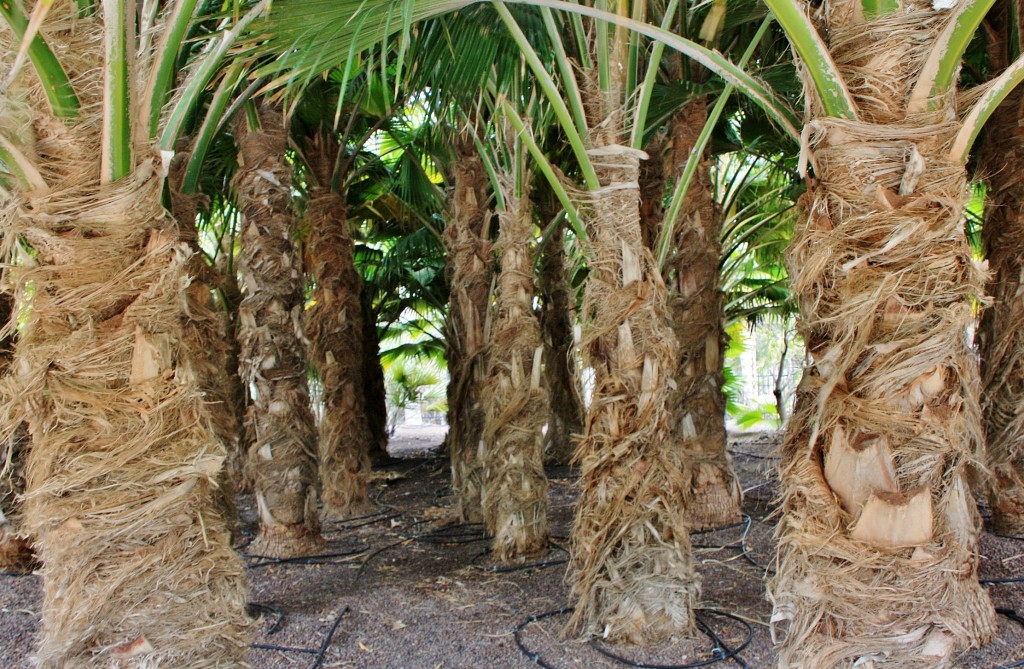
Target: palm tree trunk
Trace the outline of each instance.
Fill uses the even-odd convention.
[[[543,351],[538,320],[533,311],[534,290],[533,279],[534,254],[531,248],[533,227],[531,202],[527,195],[516,196],[512,178],[502,183],[507,208],[499,213],[499,236],[496,248],[502,261],[497,283],[497,299],[491,324],[485,379],[480,397],[485,417],[482,431],[484,482],[481,498],[484,519],[488,532],[493,535],[492,553],[498,561],[506,562],[543,552],[547,548],[549,532],[546,513],[548,502],[547,480],[544,473],[543,427],[548,418],[547,396],[541,381],[541,355]]]
[[[487,179],[481,160],[473,148],[463,148],[453,168],[454,180],[450,221],[444,232],[444,241],[448,254],[447,270],[451,291],[446,332],[447,355],[449,370],[448,403],[449,431],[447,439],[452,469],[452,485],[462,519],[471,522],[482,521],[481,496],[483,469],[480,453],[483,413],[480,397],[484,376],[482,356],[485,340],[484,336],[493,271],[493,254],[486,233],[489,214],[487,207]]]
[[[20,291],[31,285],[32,301],[19,332],[14,364],[18,376],[5,379],[4,395],[16,402],[26,419],[32,442],[26,465],[25,523],[43,562],[42,632],[36,665],[45,669],[71,669],[102,666],[167,666],[205,668],[243,665],[248,643],[244,567],[231,549],[227,520],[214,504],[225,451],[211,426],[193,362],[202,355],[189,347],[190,320],[210,318],[188,293],[191,250],[161,203],[162,178],[156,173],[156,151],[146,151],[130,174],[112,184],[101,181],[99,160],[103,49],[101,17],[78,17],[75,3],[56,3],[48,23],[61,26],[47,35],[60,54],[75,54],[65,65],[83,103],[81,118],[69,123],[49,118],[42,91],[32,89],[27,96],[36,111],[34,154],[51,187],[21,194],[21,214],[3,229],[3,240],[23,239],[35,249],[34,265],[19,267],[13,278]]]
[[[958,651],[985,642],[995,630],[994,610],[977,579],[978,517],[968,485],[969,469],[982,453],[977,364],[965,336],[973,320],[972,301],[982,294],[982,274],[972,261],[961,214],[968,195],[964,165],[945,156],[958,125],[950,108],[952,96],[937,100],[935,113],[907,115],[906,102],[930,45],[949,14],[936,12],[930,3],[911,3],[892,15],[865,21],[859,3],[840,2],[827,7],[826,28],[832,54],[859,108],[859,122],[828,117],[815,100],[808,149],[816,179],[809,184],[809,215],[792,242],[789,263],[801,310],[799,327],[814,361],[801,383],[810,398],[793,417],[783,445],[779,572],[771,586],[776,633],[785,632],[778,667],[850,667],[869,663],[889,667],[949,667]]]
[[[386,389],[384,372],[380,362],[380,344],[373,309],[364,303],[363,308],[363,341],[364,345],[362,371],[364,403],[370,437],[370,450],[369,455],[372,462],[387,460],[389,456],[387,449],[388,442]]]
[[[565,260],[565,221],[560,221],[541,252],[540,267],[540,285],[542,300],[540,324],[544,347],[544,370],[550,411],[545,450],[545,463],[565,465],[571,460],[574,446],[572,436],[583,432],[583,404],[575,369],[575,345],[573,333],[572,314],[575,300],[567,282]]]
[[[183,193],[180,188],[189,155],[186,151],[178,151],[172,159],[167,179],[170,193],[171,213],[177,221],[182,240],[188,244],[192,253],[187,270],[193,279],[188,288],[189,298],[203,307],[199,312],[207,318],[190,318],[185,330],[188,348],[200,353],[202,357],[193,361],[200,387],[206,398],[206,407],[219,440],[226,446],[228,454],[219,491],[219,501],[226,517],[237,520],[237,509],[234,498],[234,478],[231,464],[239,459],[241,424],[230,398],[233,387],[241,384],[236,373],[232,378],[228,373],[233,336],[229,336],[227,313],[213,302],[213,291],[223,283],[224,279],[215,269],[207,264],[201,253],[196,219],[200,208],[208,198],[197,193]]]
[[[353,244],[346,216],[346,203],[340,195],[328,189],[314,187],[306,210],[309,226],[306,267],[316,281],[313,306],[305,311],[305,328],[310,347],[310,359],[319,371],[323,391],[324,413],[319,425],[319,459],[324,519],[342,519],[361,510],[366,504],[370,435],[364,410],[362,368],[364,361],[362,340],[364,332],[360,299],[361,281],[354,264]]]
[[[575,453],[581,469],[581,492],[572,534],[571,581],[577,604],[570,628],[614,640],[647,643],[689,633],[694,629],[692,609],[699,592],[685,518],[685,482],[690,479],[683,452],[672,444],[667,409],[670,375],[678,363],[666,315],[667,292],[653,257],[642,241],[638,178],[640,153],[614,144],[590,151],[602,188],[592,193],[586,222],[592,255],[583,308],[585,359],[596,375],[593,398],[587,414],[585,434]]]
[[[310,405],[304,348],[298,336],[303,306],[303,282],[296,251],[290,238],[294,218],[291,209],[290,168],[285,161],[285,132],[280,112],[265,104],[259,108],[260,131],[242,130],[239,139],[239,171],[234,179],[244,218],[239,268],[243,278],[246,294],[239,308],[241,356],[240,375],[250,389],[255,437],[247,462],[252,473],[261,527],[251,549],[256,553],[281,557],[313,552],[321,545],[316,486],[316,431]]]
[[[1018,91],[1010,97],[989,121],[986,141],[980,162],[989,174],[987,181],[989,187],[983,232],[987,258],[992,274],[987,287],[995,303],[982,316],[978,339],[981,356],[983,381],[982,404],[988,448],[989,463],[993,476],[989,499],[992,509],[993,531],[1004,536],[1024,537],[1024,306],[1019,299],[1024,269],[1024,186],[1021,182],[1021,169],[1024,158],[1024,130],[1019,126],[1024,98]]]
[[[680,352],[669,403],[674,441],[693,463],[690,491],[686,507],[688,520],[694,529],[705,529],[738,522],[741,518],[741,490],[726,449],[724,380],[723,373],[725,341],[722,292],[719,287],[719,263],[721,256],[721,215],[715,199],[708,161],[702,160],[686,194],[680,217],[676,224],[673,251],[666,269],[672,325]],[[693,99],[671,121],[672,173],[678,179],[707,119],[706,97]]]

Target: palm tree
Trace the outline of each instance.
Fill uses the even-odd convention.
[[[571,626],[586,633],[604,633],[614,639],[659,639],[692,630],[692,605],[697,591],[684,516],[686,452],[671,447],[665,399],[677,358],[667,320],[665,287],[657,263],[642,241],[637,176],[652,74],[645,77],[635,115],[627,104],[637,80],[634,71],[622,78],[630,52],[639,53],[639,38],[611,28],[605,19],[666,40],[742,85],[794,134],[790,117],[766,89],[716,53],[631,17],[643,15],[644,3],[622,3],[623,15],[611,14],[593,6],[552,0],[541,3],[598,18],[589,34],[578,19],[560,19],[547,9],[529,16],[533,32],[543,34],[545,54],[549,47],[556,63],[548,70],[534,45],[504,3],[493,4],[525,59],[571,150],[587,204],[578,208],[512,104],[501,109],[521,134],[541,173],[547,178],[588,254],[589,273],[583,310],[585,360],[594,368],[597,380],[584,438],[577,450],[583,488],[573,535],[573,587],[579,602]],[[300,81],[317,71],[320,59],[351,53],[355,44],[368,44],[391,33],[390,20],[401,14],[402,24],[473,3],[471,1],[421,2],[406,6],[363,8],[341,4],[328,10],[283,2],[272,31],[271,44],[287,50],[299,40],[317,45],[318,58],[298,58],[297,70],[288,75]],[[483,191],[479,167],[466,174]],[[482,194],[466,199],[479,212],[484,200]],[[456,470],[454,481],[462,486],[473,478]],[[486,282],[476,281],[471,288],[486,296]],[[307,29],[313,14],[312,25],[330,25],[329,32]],[[577,83],[576,72],[582,70],[588,78],[585,86]],[[469,285],[455,280],[452,291],[466,291]],[[287,55],[274,67],[288,67],[294,60]],[[633,504],[615,504],[615,500],[628,494]],[[337,21],[325,18],[324,11],[336,14]],[[595,53],[583,47],[591,38]]]
[[[548,491],[544,473],[543,426],[548,417],[547,394],[542,384],[542,346],[539,321],[533,311],[534,291],[533,210],[528,188],[529,173],[520,165],[525,153],[518,142],[507,142],[512,145],[504,156],[512,165],[501,169],[498,176],[501,199],[499,214],[499,234],[495,249],[500,259],[495,302],[491,315],[486,356],[484,381],[479,400],[485,412],[481,438],[484,481],[481,497],[484,521],[488,531],[493,536],[492,553],[499,561],[507,562],[542,552],[547,549],[549,534],[547,517]]]
[[[256,127],[248,127],[249,120],[239,125],[239,168],[234,180],[244,219],[241,238],[242,250],[238,262],[246,292],[239,308],[241,355],[239,373],[250,390],[255,436],[248,458],[259,513],[260,531],[251,549],[259,554],[286,557],[315,551],[321,543],[317,504],[317,435],[309,398],[305,357],[298,331],[304,302],[301,266],[292,238],[295,216],[292,208],[291,171],[285,156],[287,131],[281,111],[265,101],[251,117]]]
[[[1024,106],[1024,95],[1017,89],[997,110],[988,125],[978,160],[988,189],[983,230],[985,253],[992,273],[986,288],[994,302],[982,315],[977,337],[982,363],[982,406],[989,461],[993,477],[989,493],[993,531],[1004,536],[1024,537],[1024,434],[1020,401],[1024,393],[1022,323],[1024,307],[1018,298],[1022,267],[1021,243],[1024,239],[1024,191],[1019,182],[1019,168],[1024,149],[1024,133],[1019,124]],[[994,34],[1004,36],[988,49],[992,68],[1001,71],[1010,64],[1012,39],[1019,17],[1008,3],[999,3],[990,14]]]
[[[129,28],[127,7],[115,1],[96,6],[64,2],[35,4],[30,20],[14,2],[1,5],[6,27],[0,34],[4,54],[14,54],[19,41],[25,46],[33,75],[13,73],[18,59],[3,59],[4,109],[31,110],[33,133],[4,134],[0,158],[18,182],[14,196],[22,214],[6,224],[3,239],[8,248],[18,238],[33,246],[35,263],[14,272],[15,286],[31,298],[15,350],[16,378],[8,377],[4,394],[16,404],[10,414],[26,421],[33,443],[26,462],[25,523],[43,562],[44,598],[38,663],[42,667],[79,667],[121,663],[206,667],[242,664],[247,645],[244,570],[229,546],[228,520],[214,504],[226,448],[217,438],[199,386],[196,362],[202,358],[185,335],[192,319],[211,318],[204,303],[188,293],[190,248],[176,223],[161,205],[162,172],[157,133],[166,149],[173,150],[182,119],[191,113],[196,94],[251,14],[243,15],[242,26],[227,19],[181,87],[173,88],[181,38],[192,21],[196,3],[185,2],[143,17],[141,26]]]
[[[978,520],[967,481],[971,464],[982,455],[977,364],[965,336],[973,318],[973,301],[982,295],[982,274],[973,262],[964,229],[963,208],[967,200],[965,160],[983,123],[1021,77],[1022,62],[1013,63],[968,109],[958,109],[956,74],[964,48],[992,3],[964,1],[947,10],[928,3],[831,3],[822,16],[821,33],[795,3],[770,1],[801,60],[809,104],[804,155],[813,171],[804,223],[798,227],[789,255],[794,294],[800,306],[799,328],[812,357],[783,446],[779,573],[771,585],[777,631],[787,628],[780,651],[779,667],[848,666],[871,661],[894,666],[950,666],[957,651],[983,643],[995,630],[993,606],[977,581]]]
[[[485,344],[485,329],[494,267],[492,245],[489,239],[488,183],[482,160],[471,140],[462,140],[450,169],[453,173],[450,218],[444,232],[444,242],[449,256],[448,267],[450,298],[446,331],[447,357],[450,379],[448,395],[449,429],[447,440],[452,469],[452,486],[459,508],[459,516],[466,522],[479,522],[483,518],[480,498],[483,481],[483,465],[478,454],[483,425],[483,407],[478,399],[485,372],[482,356]]]
[[[573,319],[576,303],[576,296],[569,286],[565,244],[566,236],[566,220],[560,213],[552,216],[542,216],[541,222],[547,224],[554,219],[554,227],[549,233],[540,251],[539,272],[539,287],[542,298],[540,321],[544,347],[544,371],[550,406],[550,414],[544,456],[547,463],[565,465],[571,460],[573,449],[572,436],[582,433],[584,413],[582,396],[576,373],[576,350],[573,332]]]

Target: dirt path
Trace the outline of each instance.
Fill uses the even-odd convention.
[[[278,565],[250,556],[253,612],[261,615],[251,662],[256,669],[351,667],[398,669],[522,669],[539,666],[526,653],[557,669],[623,667],[586,643],[558,639],[566,615],[555,613],[530,624],[531,617],[557,611],[567,603],[568,591],[564,581],[566,539],[572,514],[574,472],[566,468],[549,469],[554,539],[551,552],[532,565],[508,572],[495,570],[485,551],[487,544],[477,527],[452,526],[448,514],[447,463],[440,458],[422,457],[400,460],[378,474],[371,494],[377,505],[368,516],[326,526],[330,557]],[[767,669],[775,665],[766,625],[771,609],[764,596],[764,578],[773,560],[772,498],[775,492],[773,442],[767,435],[734,440],[730,448],[744,484],[749,524],[694,536],[703,579],[704,620],[720,639],[719,648],[737,649],[751,636],[736,660],[721,661],[716,666]],[[28,668],[37,627],[40,597],[38,577],[0,577],[0,667]],[[1024,659],[1024,628],[1003,617],[1001,639],[960,661],[961,667],[987,669]],[[1024,542],[984,536],[982,576],[1001,578],[1024,575]],[[713,658],[716,644],[705,637],[656,651],[625,648],[614,650],[634,661],[649,664],[684,664]],[[444,435],[416,427],[414,433],[397,435],[395,453],[421,453]],[[993,584],[990,591],[997,606],[1024,610],[1024,584]],[[255,521],[251,498],[240,499],[245,533],[251,535]]]

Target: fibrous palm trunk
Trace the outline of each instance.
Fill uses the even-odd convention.
[[[573,450],[573,435],[583,433],[583,403],[575,371],[576,365],[572,318],[575,301],[566,277],[565,222],[561,221],[551,234],[541,254],[539,274],[542,303],[540,324],[544,347],[544,371],[550,410],[544,455],[546,463],[564,465],[569,463]]]
[[[316,187],[312,191],[306,214],[309,226],[306,254],[306,267],[315,280],[314,304],[305,311],[305,328],[310,347],[310,359],[319,371],[324,407],[319,426],[319,465],[324,518],[339,519],[359,511],[366,503],[370,435],[364,410],[362,368],[364,361],[362,340],[364,332],[360,299],[361,281],[354,264],[354,247],[346,216],[346,203],[340,195],[328,189]]]
[[[674,228],[674,242],[666,271],[669,288],[669,313],[679,350],[679,361],[673,376],[674,384],[669,403],[674,442],[687,453],[692,464],[690,489],[686,507],[688,520],[694,529],[705,529],[738,522],[741,517],[741,491],[726,449],[725,398],[722,390],[724,355],[723,301],[719,283],[721,217],[710,178],[709,163],[705,158],[699,165],[685,197],[684,204]],[[671,121],[671,172],[678,179],[707,119],[706,98],[696,98],[683,108]]]
[[[234,498],[235,476],[232,465],[239,461],[242,430],[240,417],[232,400],[232,393],[241,385],[237,372],[237,350],[232,351],[232,344],[235,340],[226,311],[214,303],[212,291],[224,284],[224,278],[206,262],[201,253],[196,219],[205,196],[194,193],[182,193],[180,187],[189,154],[179,151],[172,160],[167,178],[169,187],[171,212],[177,221],[182,240],[188,244],[192,253],[187,270],[193,278],[188,288],[190,299],[203,306],[186,325],[187,346],[203,356],[193,361],[200,387],[206,398],[206,407],[219,440],[225,445],[228,454],[219,492],[220,501],[228,518],[238,518]],[[236,368],[234,376],[228,373],[231,366]]]
[[[977,580],[978,517],[968,485],[969,467],[982,453],[977,364],[966,339],[983,276],[971,259],[961,213],[968,196],[964,165],[946,155],[957,126],[953,95],[936,100],[934,112],[907,114],[907,100],[931,45],[950,14],[916,0],[892,14],[865,20],[859,1],[830,4],[825,16],[829,48],[860,110],[857,122],[826,116],[814,100],[808,146],[814,172],[808,218],[798,229],[788,257],[801,311],[799,328],[814,360],[800,386],[808,399],[792,417],[783,446],[779,573],[771,587],[777,633],[787,626],[779,657],[779,667],[948,667],[959,650],[984,642],[994,631],[994,611]]]
[[[583,348],[586,363],[594,370],[594,393],[586,418],[584,438],[577,447],[581,490],[572,534],[571,579],[577,605],[570,627],[617,641],[650,642],[690,633],[694,627],[692,609],[699,592],[685,518],[685,487],[690,475],[681,450],[673,446],[667,410],[670,375],[678,363],[666,312],[667,292],[650,251],[644,246],[640,223],[638,174],[641,152],[611,144],[590,151],[602,189],[592,192],[586,222],[592,254],[583,307]]]
[[[363,356],[362,375],[365,412],[371,441],[369,455],[373,463],[388,459],[387,447],[389,438],[387,428],[387,408],[385,379],[380,360],[380,344],[374,310],[364,303],[363,314]]]
[[[290,169],[285,160],[285,132],[281,113],[265,104],[259,108],[260,130],[242,130],[239,139],[239,170],[234,181],[244,217],[241,253],[238,260],[246,294],[239,307],[241,356],[239,372],[250,391],[255,438],[247,462],[253,480],[261,527],[251,549],[256,553],[281,557],[313,552],[320,544],[316,483],[317,465],[316,431],[310,405],[304,350],[299,334],[303,304],[303,282],[296,250],[290,237],[294,218],[291,210]]]
[[[1024,129],[1020,125],[1024,103],[1024,94],[1017,90],[1004,102],[987,124],[987,138],[978,163],[984,166],[989,187],[983,230],[986,254],[992,274],[987,289],[995,302],[984,313],[977,333],[982,365],[982,405],[989,460],[992,477],[989,499],[992,510],[992,528],[997,534],[1024,538],[1024,302],[1020,299],[1024,276],[1024,156]]]
[[[507,208],[499,213],[499,234],[497,246],[501,267],[497,282],[497,299],[491,324],[484,385],[480,394],[485,418],[482,432],[484,479],[481,501],[485,525],[493,538],[492,553],[498,561],[506,562],[542,552],[547,548],[549,531],[546,512],[548,503],[547,479],[544,474],[543,427],[548,417],[547,398],[541,375],[542,346],[539,323],[533,311],[534,300],[531,202],[526,195],[516,196],[510,178],[502,183]]]
[[[33,442],[26,465],[25,521],[43,563],[42,633],[36,663],[46,669],[121,666],[243,667],[247,646],[244,567],[231,550],[226,519],[214,504],[225,453],[207,414],[194,361],[202,357],[185,336],[191,320],[210,317],[188,292],[191,250],[161,202],[160,160],[155,150],[142,155],[132,173],[113,183],[102,182],[98,163],[103,59],[100,17],[78,17],[74,3],[55,4],[45,32],[50,43],[69,55],[69,74],[83,99],[82,118],[70,123],[50,119],[43,93],[35,87],[28,96],[35,111],[33,155],[51,187],[22,193],[20,215],[2,230],[5,243],[21,238],[35,249],[33,266],[20,267],[13,276],[17,286],[31,296],[15,354],[16,377],[7,377],[4,395],[19,404]]]
[[[482,355],[485,343],[485,329],[493,272],[492,246],[486,235],[488,218],[486,173],[479,157],[472,148],[463,150],[453,168],[454,180],[450,219],[444,233],[444,241],[448,256],[447,272],[450,286],[450,296],[446,332],[446,345],[449,370],[448,403],[449,429],[447,440],[451,460],[453,489],[459,508],[459,515],[464,521],[478,522],[483,518],[480,499],[483,471],[480,451],[483,416],[480,394],[484,373]]]

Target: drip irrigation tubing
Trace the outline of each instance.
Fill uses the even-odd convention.
[[[361,564],[355,576],[356,581],[360,578],[366,568],[372,560],[381,554],[393,548],[410,543],[419,542],[434,545],[466,545],[487,540],[482,524],[476,523],[465,524],[453,523],[428,532],[407,536],[403,536],[398,540],[381,547],[368,554]],[[451,530],[458,530],[452,533]]]
[[[1015,577],[991,578],[985,578],[979,579],[979,582],[984,585],[997,584],[1024,583],[1024,576],[1017,576]]]
[[[1006,617],[1020,625],[1024,628],[1024,617],[1015,610],[1003,608],[997,608],[995,612]],[[994,669],[1010,669],[1020,667],[1024,667],[1024,658],[1018,660],[1012,661],[1008,664],[1003,664],[999,665]]]
[[[266,632],[267,636],[275,634],[283,627],[284,621],[284,615],[282,610],[276,607],[270,605],[258,603],[249,603],[247,606],[247,612],[251,618],[255,618],[259,617],[253,612],[261,611],[276,615],[275,621],[269,630]]]
[[[519,571],[534,570],[541,569],[568,563],[568,558],[563,558],[511,565],[481,565],[475,564],[481,557],[491,554],[491,549],[486,549],[472,558],[471,563],[473,567],[479,570],[491,573],[510,573]],[[559,551],[568,554],[568,549],[556,543],[549,541],[549,550]]]
[[[240,554],[244,558],[256,561],[247,565],[247,569],[255,569],[267,566],[297,564],[301,565],[342,564],[349,562],[351,558],[366,553],[369,549],[369,545],[363,542],[363,546],[354,550],[307,555],[285,558],[281,558],[256,554]]]
[[[740,522],[721,527],[705,529],[691,532],[691,535],[703,535],[743,527],[743,531],[740,539],[736,542],[722,545],[702,544],[692,544],[692,548],[697,549],[728,549],[739,550],[740,556],[757,569],[766,569],[751,556],[746,541],[752,526],[752,517],[744,513]]]
[[[597,639],[590,639],[590,646],[596,651],[607,658],[626,666],[642,669],[695,669],[712,665],[729,660],[737,663],[743,669],[749,669],[749,665],[738,655],[751,643],[754,633],[751,624],[736,615],[714,609],[695,609],[698,627],[715,645],[712,651],[713,657],[691,663],[675,664],[650,664],[636,661],[616,654],[601,645]],[[576,607],[564,607],[531,616],[516,627],[513,635],[517,646],[528,659],[544,669],[559,669],[547,661],[540,653],[529,650],[522,638],[522,632],[530,625],[545,619],[573,612]],[[702,614],[724,618],[740,624],[745,630],[746,635],[743,641],[734,649],[725,644],[711,626],[702,618]]]
[[[319,649],[304,648],[266,644],[251,644],[250,648],[258,650],[307,654],[311,654],[316,656],[308,669],[319,669],[322,665],[324,661],[326,653],[331,644],[333,637],[343,618],[351,609],[346,605],[338,614],[326,635]]]
[[[334,521],[328,521],[323,524],[330,526],[330,530],[341,532],[349,531],[390,520],[404,515],[403,511],[395,511],[390,513],[386,510],[363,516]]]

